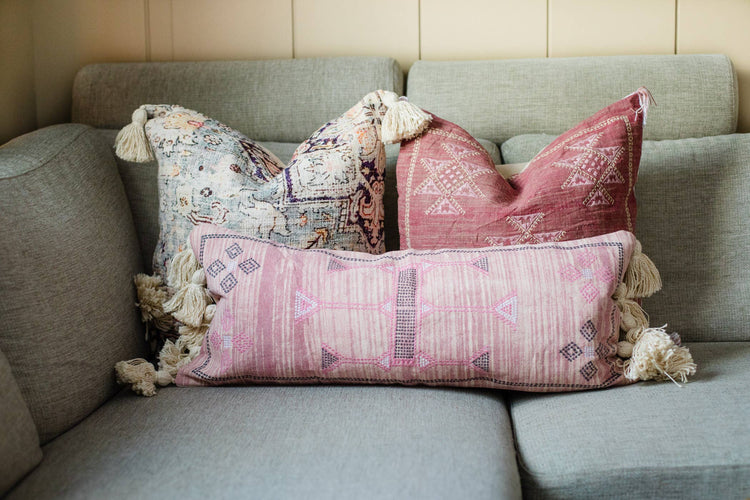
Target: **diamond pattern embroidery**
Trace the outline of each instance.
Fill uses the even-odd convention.
[[[598,332],[595,326],[591,320],[589,320],[581,327],[580,331],[581,335],[589,341],[591,341],[595,337]]]
[[[604,132],[599,132],[588,136],[571,145],[565,147],[566,151],[580,152],[575,156],[554,163],[551,165],[570,169],[571,173],[561,187],[565,189],[571,187],[592,187],[582,202],[584,206],[612,205],[616,202],[609,192],[606,186],[614,184],[624,184],[625,180],[617,167],[623,152],[623,147],[597,147]]]
[[[564,347],[559,351],[567,360],[572,362],[580,356],[583,352],[581,348],[575,343],[571,342]]]
[[[415,194],[422,195],[438,196],[437,200],[424,212],[428,215],[463,215],[465,212],[455,197],[462,197],[485,198],[485,196],[475,183],[474,178],[481,175],[492,174],[496,172],[487,168],[481,163],[475,163],[475,160],[483,159],[481,152],[454,144],[443,144],[442,146],[449,159],[444,160],[425,158],[420,161],[428,177],[414,190]]]
[[[258,269],[261,266],[253,259],[251,258],[246,260],[239,264],[239,268],[246,274],[249,274]]]
[[[226,249],[226,252],[230,259],[234,259],[239,255],[242,253],[242,248],[235,242]]]
[[[210,275],[213,279],[227,267],[219,260],[214,260],[206,269],[206,273]]]
[[[597,373],[598,369],[593,361],[589,361],[579,370],[580,374],[588,381]]]
[[[220,285],[222,289],[225,293],[229,293],[237,284],[237,280],[235,276],[231,273],[229,273],[220,281]]]
[[[596,262],[596,257],[591,251],[586,251],[576,256],[576,264],[569,264],[563,267],[560,271],[561,278],[574,283],[583,280],[583,284],[579,287],[579,291],[584,298],[589,303],[593,302],[599,295],[600,291],[595,282],[598,281],[608,284],[615,280],[615,275],[603,268],[593,268]]]

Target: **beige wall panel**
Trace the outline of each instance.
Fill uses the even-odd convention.
[[[142,61],[146,59],[146,48],[144,0],[33,0],[33,32],[35,56],[35,69],[37,120],[40,127],[55,123],[69,121],[72,83],[77,70],[86,64],[98,62]]]
[[[3,111],[0,121],[0,144],[34,129],[36,125],[36,117],[34,87],[34,78],[31,6],[26,0],[1,0],[0,8],[0,107]]]
[[[294,0],[294,57],[339,56],[368,55],[373,56],[387,56],[395,58],[405,72],[419,57],[419,0]]]
[[[478,59],[532,57],[545,57],[547,46],[547,0],[464,0],[460,2],[453,0],[421,0],[421,58],[435,60]]]
[[[172,61],[174,57],[173,50],[172,15],[172,0],[148,0],[148,39],[147,37],[149,61]]]
[[[172,25],[174,60],[218,60],[288,58],[292,58],[292,25],[291,0],[195,0],[172,0]]]
[[[659,54],[673,54],[675,46],[675,0],[549,0],[549,53],[551,57],[601,55]]]
[[[680,0],[678,5],[677,53],[724,53],[730,57],[738,74],[740,111],[739,116],[738,131],[750,133],[750,0],[714,0],[710,2],[703,0]]]

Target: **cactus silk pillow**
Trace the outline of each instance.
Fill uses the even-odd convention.
[[[397,167],[401,248],[429,249],[447,247],[476,247],[571,240],[622,230],[634,231],[636,212],[634,189],[640,160],[643,124],[650,99],[649,91],[642,89],[605,108],[562,135],[532,159],[523,171],[506,180],[496,170],[491,159],[473,137],[459,126],[436,116],[424,134],[402,144]]]
[[[641,258],[634,235],[623,231],[593,238],[551,244],[426,251],[405,250],[378,255],[321,249],[302,250],[210,225],[199,225],[190,236],[193,252],[206,271],[209,291],[217,297],[216,311],[197,357],[179,367],[177,385],[210,385],[256,383],[390,383],[502,388],[529,391],[568,391],[622,385],[639,376],[626,376],[629,363],[618,356],[624,349],[618,346],[622,319],[631,301],[634,275],[627,267]],[[644,334],[642,327],[636,337],[635,353]]]

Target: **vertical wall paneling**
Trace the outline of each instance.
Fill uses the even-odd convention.
[[[294,57],[361,55],[380,55],[394,57],[405,71],[419,58],[419,0],[294,0]]]
[[[172,61],[174,57],[172,23],[172,0],[147,0],[148,16],[148,45],[150,52],[148,55],[149,60],[154,61]]]
[[[678,0],[677,39],[677,52],[682,54],[695,53],[724,53],[730,57],[738,74],[740,110],[738,128],[739,132],[750,132],[750,0],[715,0],[708,2],[701,0]]]
[[[549,0],[549,57],[572,56],[648,54],[674,54],[675,0],[630,0],[626,1],[600,0]]]
[[[14,137],[36,129],[36,110],[34,90],[34,63],[32,28],[32,11],[30,3],[25,0],[1,0],[0,8],[0,107],[3,111],[0,121],[0,145]]]
[[[171,1],[173,55],[175,60],[210,60],[292,58],[291,4],[289,1],[271,0],[190,0],[176,0]]]
[[[54,1],[34,0],[32,18],[34,50],[34,67],[37,115],[37,125],[41,127],[50,124],[69,121],[72,84],[76,71],[86,64],[99,62],[140,61],[146,60],[146,44],[144,0],[76,0]]]
[[[547,0],[463,0],[458,9],[455,0],[421,0],[420,17],[421,58],[435,60],[476,59],[537,57],[545,57],[547,49]]]

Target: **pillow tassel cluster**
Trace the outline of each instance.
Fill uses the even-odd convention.
[[[432,116],[427,113],[417,106],[409,102],[405,96],[395,99],[395,94],[390,94],[384,98],[384,103],[388,109],[382,120],[381,129],[382,136],[384,143],[391,144],[411,139],[418,136],[424,132],[431,123]]]
[[[635,248],[625,275],[624,282],[619,285],[613,297],[621,313],[621,328],[627,332],[624,340],[618,343],[617,355],[625,359],[623,365],[625,377],[629,380],[670,380],[681,387],[676,380],[687,383],[687,377],[694,374],[697,368],[687,347],[681,346],[678,333],[668,334],[665,330],[666,325],[658,328],[649,328],[648,318],[636,300],[648,297],[662,288],[661,278],[655,265],[642,251],[641,243],[636,240]]]

